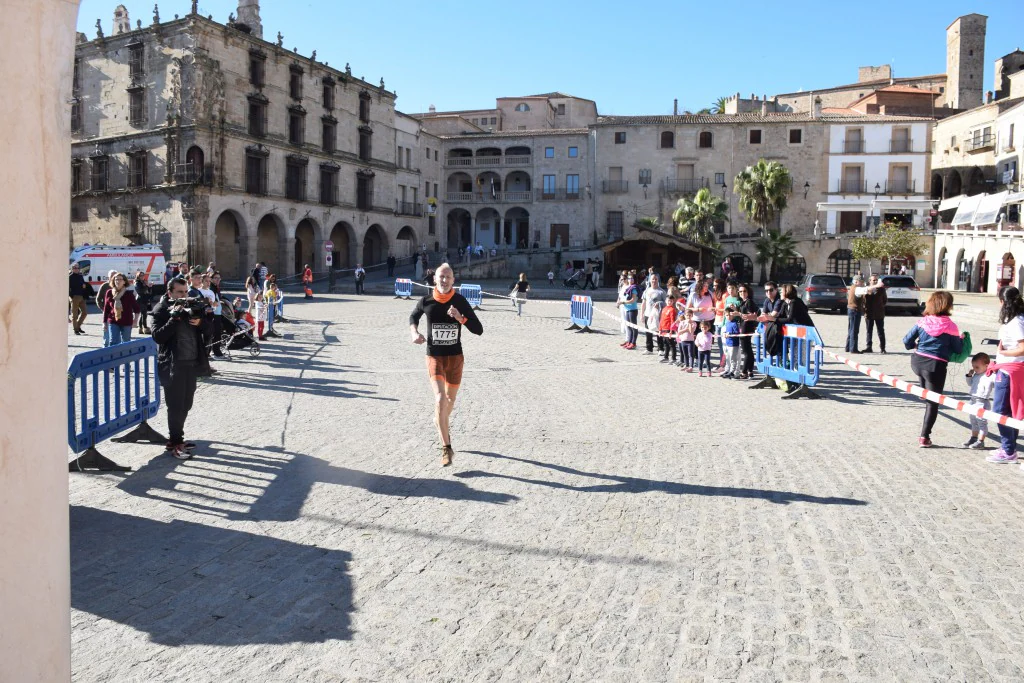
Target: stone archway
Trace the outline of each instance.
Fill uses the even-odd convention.
[[[963,193],[963,186],[961,174],[956,170],[952,170],[945,182],[945,191],[946,197],[956,197]]]
[[[467,210],[459,208],[449,210],[447,217],[447,233],[448,239],[447,243],[449,249],[454,248],[461,250],[472,242],[472,234],[471,215]]]
[[[296,225],[295,238],[294,261],[294,273],[299,274],[303,272],[304,267],[307,263],[316,271],[318,263],[316,251],[318,229],[316,225],[310,218],[305,218]]]
[[[967,262],[964,257],[966,251],[962,248],[958,250],[954,263],[955,265],[954,271],[956,279],[955,285],[955,289],[959,291],[967,291],[970,275],[970,270],[967,266]]]
[[[942,174],[937,172],[932,174],[930,198],[935,199],[941,199],[945,198],[943,194],[944,181]]]
[[[284,226],[279,218],[274,214],[267,214],[261,218],[257,226],[256,235],[256,261],[265,262],[268,269],[268,273],[280,275],[283,264],[280,258],[281,245],[285,235]]]
[[[937,280],[937,289],[947,289],[948,269],[947,249],[944,247],[939,251],[938,264],[938,270],[939,274]]]
[[[418,246],[418,241],[415,232],[411,226],[406,225],[401,228],[396,238],[394,247],[390,253],[398,259],[414,256],[417,252]]]
[[[230,209],[222,212],[216,220],[214,230],[214,261],[224,280],[244,279],[245,268],[243,262],[244,255],[241,250],[242,236],[245,230],[244,221],[238,213]]]
[[[334,269],[346,269],[353,268],[356,258],[354,253],[355,245],[355,233],[351,225],[344,221],[340,221],[334,225],[330,234],[330,240],[333,244],[332,259]]]
[[[514,248],[529,248],[531,239],[530,232],[530,216],[528,211],[521,207],[513,207],[508,210],[505,215],[505,223],[506,229],[510,234]]]
[[[388,241],[385,233],[382,227],[378,224],[373,224],[367,230],[363,239],[363,246],[362,263],[364,267],[368,267],[380,264],[385,262],[388,250]]]

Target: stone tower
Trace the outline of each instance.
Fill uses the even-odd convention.
[[[259,38],[263,37],[262,25],[259,13],[259,5],[258,0],[239,0],[236,23],[244,25],[250,29],[251,34]]]
[[[124,5],[119,5],[115,8],[114,15],[114,21],[112,35],[117,35],[123,33],[130,32],[131,28],[128,11]]]
[[[1019,71],[1024,70],[1024,52],[1017,48],[1015,51],[995,60],[993,91],[996,99],[1001,99],[1009,96],[1010,92],[1010,75]]]
[[[987,17],[979,14],[968,14],[955,19],[947,28],[947,59],[945,97],[946,106],[954,108],[967,109],[981,105],[983,101],[984,51]]]

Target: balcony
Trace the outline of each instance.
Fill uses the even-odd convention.
[[[474,162],[474,157],[445,157],[445,167],[462,167],[473,166]]]
[[[413,202],[397,201],[396,204],[396,211],[398,215],[404,215],[420,217],[423,215],[423,211],[422,204]]]
[[[843,154],[860,154],[865,152],[865,145],[864,140],[857,139],[843,140]]]
[[[516,203],[531,202],[533,199],[533,191],[528,190],[524,191],[493,192],[447,192],[445,196],[447,202],[454,203]]]
[[[709,186],[709,180],[706,178],[665,178],[662,182],[662,189],[667,194],[695,194],[698,190]]]
[[[532,164],[532,155],[516,155],[514,156],[505,156],[504,161],[505,165],[512,166],[524,166]]]
[[[469,167],[473,166],[482,167],[519,166],[528,166],[532,164],[532,155],[508,155],[504,156],[492,155],[472,157],[446,157],[444,161],[444,166],[449,168],[458,167]]]
[[[628,181],[622,180],[604,180],[602,183],[602,192],[610,194],[619,194],[628,192],[628,188],[629,184]]]
[[[884,194],[889,195],[907,195],[916,194],[916,181],[912,180],[900,179],[896,180],[890,179],[885,182]]]
[[[989,134],[977,135],[965,141],[967,153],[976,153],[988,150],[993,149],[995,145],[995,136],[989,132]]]
[[[889,149],[890,153],[910,153],[914,151],[913,140],[907,139],[891,139],[889,143]]]
[[[536,191],[536,199],[541,201],[560,200],[578,200],[582,198],[578,188],[567,189],[565,188],[550,188]]]
[[[835,192],[841,194],[867,194],[867,182],[862,180],[842,179],[838,181],[837,180]]]

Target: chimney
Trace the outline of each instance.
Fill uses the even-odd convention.
[[[428,112],[434,114],[432,113],[436,113],[436,109],[435,105],[431,104],[430,106],[429,104]]]
[[[993,92],[991,91],[987,91],[986,96],[986,104],[992,103],[993,99]]]
[[[820,97],[814,97],[813,106],[813,118],[817,119],[821,117],[822,113],[822,101]]]
[[[116,35],[131,31],[130,21],[128,11],[124,5],[119,5],[115,8],[114,15],[114,21],[112,34]]]
[[[262,39],[263,33],[259,10],[259,4],[258,0],[239,0],[236,23],[241,24],[249,28],[252,35]]]
[[[673,115],[677,116],[678,114],[678,98],[674,99]]]
[[[768,103],[766,99],[763,99],[761,105],[761,114],[765,116],[768,112]]]

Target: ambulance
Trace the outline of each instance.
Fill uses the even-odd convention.
[[[129,280],[129,284],[133,286],[136,273],[140,271],[148,273],[148,280],[154,291],[154,296],[161,296],[164,290],[163,277],[165,269],[165,258],[161,247],[152,244],[120,246],[88,245],[74,248],[69,257],[69,266],[76,264],[80,267],[80,271],[88,284],[97,290],[107,280],[107,274],[112,270],[125,274]]]

